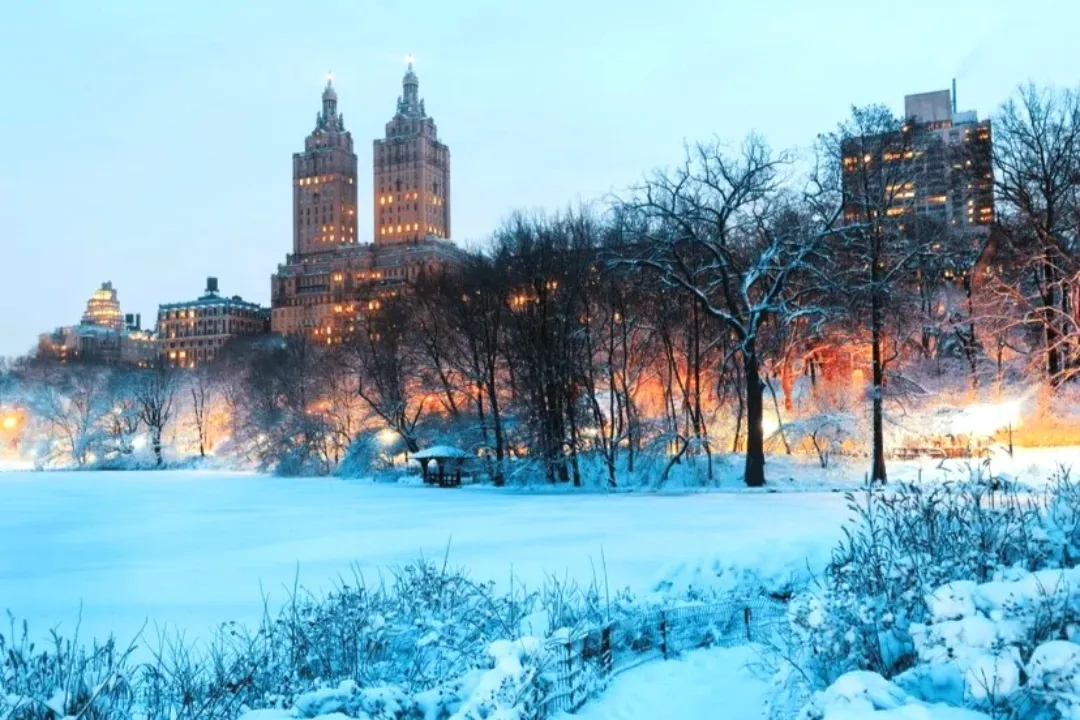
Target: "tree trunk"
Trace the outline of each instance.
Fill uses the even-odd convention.
[[[764,435],[762,427],[763,413],[763,384],[760,378],[759,363],[754,348],[744,349],[743,356],[746,385],[745,390],[746,397],[747,447],[745,459],[745,484],[751,487],[760,487],[765,485],[764,463]]]
[[[155,454],[156,462],[156,466],[160,468],[163,464],[162,447],[162,432],[161,428],[154,428],[153,433],[153,450]]]
[[[776,414],[778,426],[778,432],[785,449],[785,455],[792,455],[792,449],[786,438],[784,428],[784,424],[775,390],[770,378],[767,378],[766,380],[774,405],[774,409]]]
[[[1042,279],[1043,288],[1041,292],[1043,304],[1043,317],[1044,333],[1047,356],[1047,370],[1051,387],[1057,387],[1061,380],[1062,363],[1059,347],[1060,337],[1055,316],[1056,303],[1055,292],[1056,273],[1052,265],[1048,260],[1043,260]]]
[[[976,332],[976,323],[973,296],[973,270],[965,277],[964,286],[968,309],[968,336],[965,340],[964,346],[970,369],[973,394],[977,393],[979,384],[978,365],[978,340]]]
[[[884,369],[882,355],[882,314],[881,299],[875,287],[872,297],[871,329],[872,339],[872,395],[873,453],[871,481],[886,484],[887,478],[884,451],[883,426],[883,395]]]
[[[792,362],[789,354],[785,359],[781,366],[781,384],[785,399],[784,408],[787,413],[792,413],[794,409],[793,399],[794,389],[794,374],[792,370]]]

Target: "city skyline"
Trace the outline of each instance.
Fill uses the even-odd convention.
[[[243,297],[268,305],[267,277],[291,243],[290,158],[311,123],[329,69],[363,169],[372,163],[371,140],[378,137],[399,93],[406,53],[414,53],[430,106],[438,109],[440,132],[455,147],[454,238],[461,246],[476,246],[514,209],[553,211],[627,187],[653,168],[678,161],[682,142],[718,135],[734,143],[755,129],[777,147],[809,146],[815,134],[833,129],[852,104],[883,103],[900,112],[904,95],[945,88],[954,75],[959,81],[959,106],[990,117],[1018,84],[1028,80],[1075,87],[1066,43],[1025,31],[1047,14],[1056,18],[1048,32],[1066,33],[1080,13],[1063,1],[1016,4],[1009,13],[980,13],[980,5],[911,2],[910,13],[824,2],[810,9],[779,1],[766,8],[713,8],[708,3],[676,2],[655,18],[655,9],[620,8],[620,13],[559,3],[541,13],[484,2],[399,10],[333,2],[310,19],[305,10],[283,3],[237,6],[212,14],[210,5],[113,3],[93,10],[71,3],[11,9],[0,35],[0,78],[12,101],[0,108],[6,160],[0,172],[0,222],[6,259],[19,271],[9,282],[9,293],[34,300],[4,323],[0,355],[24,354],[40,333],[76,321],[88,295],[106,279],[115,283],[123,311],[151,316],[156,305],[188,297],[190,286],[213,274]],[[880,49],[865,39],[886,26],[897,40],[918,37],[918,46]],[[371,217],[371,177],[359,173],[359,217]],[[372,242],[370,223],[360,223],[358,242]],[[557,57],[543,37],[561,32]],[[849,63],[861,43],[867,62]],[[341,22],[309,22],[334,13]]]

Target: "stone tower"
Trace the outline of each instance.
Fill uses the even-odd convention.
[[[418,80],[410,61],[403,82],[403,95],[398,98],[396,114],[386,126],[386,137],[374,141],[373,164],[373,238],[376,245],[415,244],[429,237],[450,239],[450,155],[448,147],[439,141],[434,120],[426,115],[424,103],[419,97]]]
[[[293,154],[293,223],[294,227],[293,254],[304,255],[357,244],[357,157],[353,150],[352,134],[345,130],[343,119],[337,108],[337,95],[329,78],[322,95],[322,110],[317,116],[315,130],[306,138],[304,152]]]

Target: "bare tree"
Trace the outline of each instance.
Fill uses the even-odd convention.
[[[745,378],[744,394],[747,420],[747,443],[744,480],[751,487],[765,484],[764,459],[762,358],[759,354],[759,334],[766,321],[774,316],[787,323],[819,310],[802,304],[793,279],[801,273],[814,273],[825,232],[809,221],[796,223],[778,222],[785,210],[781,188],[790,159],[786,154],[775,155],[761,139],[751,136],[736,156],[728,155],[717,141],[689,148],[683,165],[670,173],[659,172],[640,188],[628,205],[644,219],[640,238],[631,247],[627,261],[653,271],[660,291],[671,289],[685,294],[734,337]]]
[[[914,214],[915,187],[922,182],[924,144],[922,127],[918,123],[897,119],[885,107],[854,108],[851,119],[835,133],[822,137],[818,181],[844,213],[834,242],[836,298],[845,306],[847,316],[862,329],[868,329],[871,354],[872,454],[871,481],[884,483],[887,478],[884,450],[884,405],[887,367],[898,355],[904,340],[895,340],[889,348],[889,334],[902,337],[910,315],[904,309],[915,286],[913,268],[917,260],[931,248],[938,236],[919,231],[923,226]]]
[[[172,418],[178,383],[177,371],[170,367],[164,362],[160,362],[154,367],[141,371],[135,381],[134,397],[138,408],[140,419],[151,435],[151,443],[157,467],[163,466],[163,433]]]
[[[192,370],[187,379],[187,385],[191,400],[191,423],[196,433],[200,457],[205,457],[209,441],[209,414],[213,398],[212,384],[209,371],[205,365]]]
[[[324,349],[301,335],[293,335],[248,350],[247,367],[238,373],[238,389],[226,391],[236,397],[230,402],[238,416],[238,430],[262,466],[286,475],[302,475],[327,472],[329,468],[327,453],[327,425],[324,413],[327,401],[322,374],[325,364]]]
[[[104,432],[108,440],[107,453],[114,453],[123,456],[131,455],[134,450],[134,441],[141,422],[139,409],[135,395],[135,385],[136,375],[128,368],[115,368],[110,373],[104,391],[107,396],[104,402],[108,408],[104,418],[105,427]]]
[[[109,372],[105,367],[84,363],[63,364],[49,359],[28,361],[18,372],[25,388],[26,402],[32,416],[43,424],[48,438],[59,438],[65,454],[80,468],[98,457],[97,451],[101,449],[101,441],[107,432],[106,419],[111,408],[109,400]]]
[[[503,273],[490,257],[478,254],[471,256],[454,272],[443,277],[439,285],[443,293],[452,340],[456,348],[450,356],[459,375],[466,380],[466,393],[475,410],[485,451],[484,456],[490,464],[490,474],[495,485],[504,483],[504,463],[507,452],[503,413],[503,397],[507,392],[503,338],[505,319],[508,312],[507,301],[508,290]]]
[[[588,280],[596,255],[599,225],[586,210],[553,217],[515,215],[496,234],[495,262],[505,274],[508,291],[504,323],[504,347],[516,409],[523,418],[542,459],[547,481],[582,483],[579,457],[588,407],[582,392],[587,375],[588,351],[583,331],[588,315],[590,289]]]
[[[358,332],[342,349],[356,381],[356,392],[373,414],[401,437],[409,452],[416,452],[420,449],[417,428],[424,412],[429,393],[424,381],[419,353],[412,334],[410,307],[401,297],[386,297],[369,301],[363,316],[358,322]]]
[[[997,192],[1002,205],[999,220],[1003,241],[1009,244],[1018,263],[1001,266],[999,274],[1017,306],[1028,309],[1028,318],[1041,329],[1047,379],[1054,387],[1076,373],[1077,311],[1073,294],[1080,262],[1080,92],[1045,90],[1029,85],[1021,88],[1018,97],[1006,103],[995,121],[994,158]]]

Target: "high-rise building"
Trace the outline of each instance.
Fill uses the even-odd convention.
[[[386,126],[386,138],[375,141],[373,164],[374,195],[373,210],[374,242],[356,243],[355,154],[337,107],[337,94],[328,83],[314,132],[305,140],[305,152],[294,155],[294,250],[271,278],[272,331],[284,334],[303,333],[323,344],[338,343],[358,326],[358,315],[379,309],[378,297],[399,292],[421,273],[461,259],[462,252],[449,241],[450,221],[449,150],[437,137],[434,121],[428,116],[418,94],[418,82],[410,62],[395,116]]]
[[[424,102],[419,96],[419,83],[410,61],[403,82],[403,94],[398,98],[396,115],[386,125],[384,137],[373,142],[374,242],[378,245],[406,242],[417,242],[429,236],[450,239],[450,155],[448,147],[438,140],[436,126],[433,119],[426,114]]]
[[[203,295],[193,301],[163,304],[158,307],[157,329],[160,356],[170,365],[180,367],[195,367],[212,360],[220,349],[233,337],[257,335],[267,332],[269,324],[268,310],[258,304],[245,301],[240,296],[224,297],[219,292],[217,278],[209,277]]]
[[[848,195],[858,196],[861,190],[851,184],[863,181],[864,177],[859,171],[869,163],[902,163],[901,170],[895,173],[871,173],[869,177],[886,177],[905,184],[903,188],[890,188],[895,205],[886,209],[886,213],[899,215],[907,213],[939,222],[943,226],[963,230],[985,231],[994,221],[991,124],[989,120],[980,121],[975,111],[957,112],[954,95],[947,90],[905,96],[905,127],[901,132],[910,133],[910,142],[899,139],[891,151],[888,143],[881,144],[881,157],[863,156],[858,143],[851,142],[845,147],[843,181]]]
[[[293,154],[293,252],[298,255],[324,251],[355,244],[357,240],[357,157],[353,150],[352,134],[345,130],[343,117],[337,110],[337,94],[329,78],[322,95],[322,110],[317,114],[315,130],[306,138],[304,152]]]

